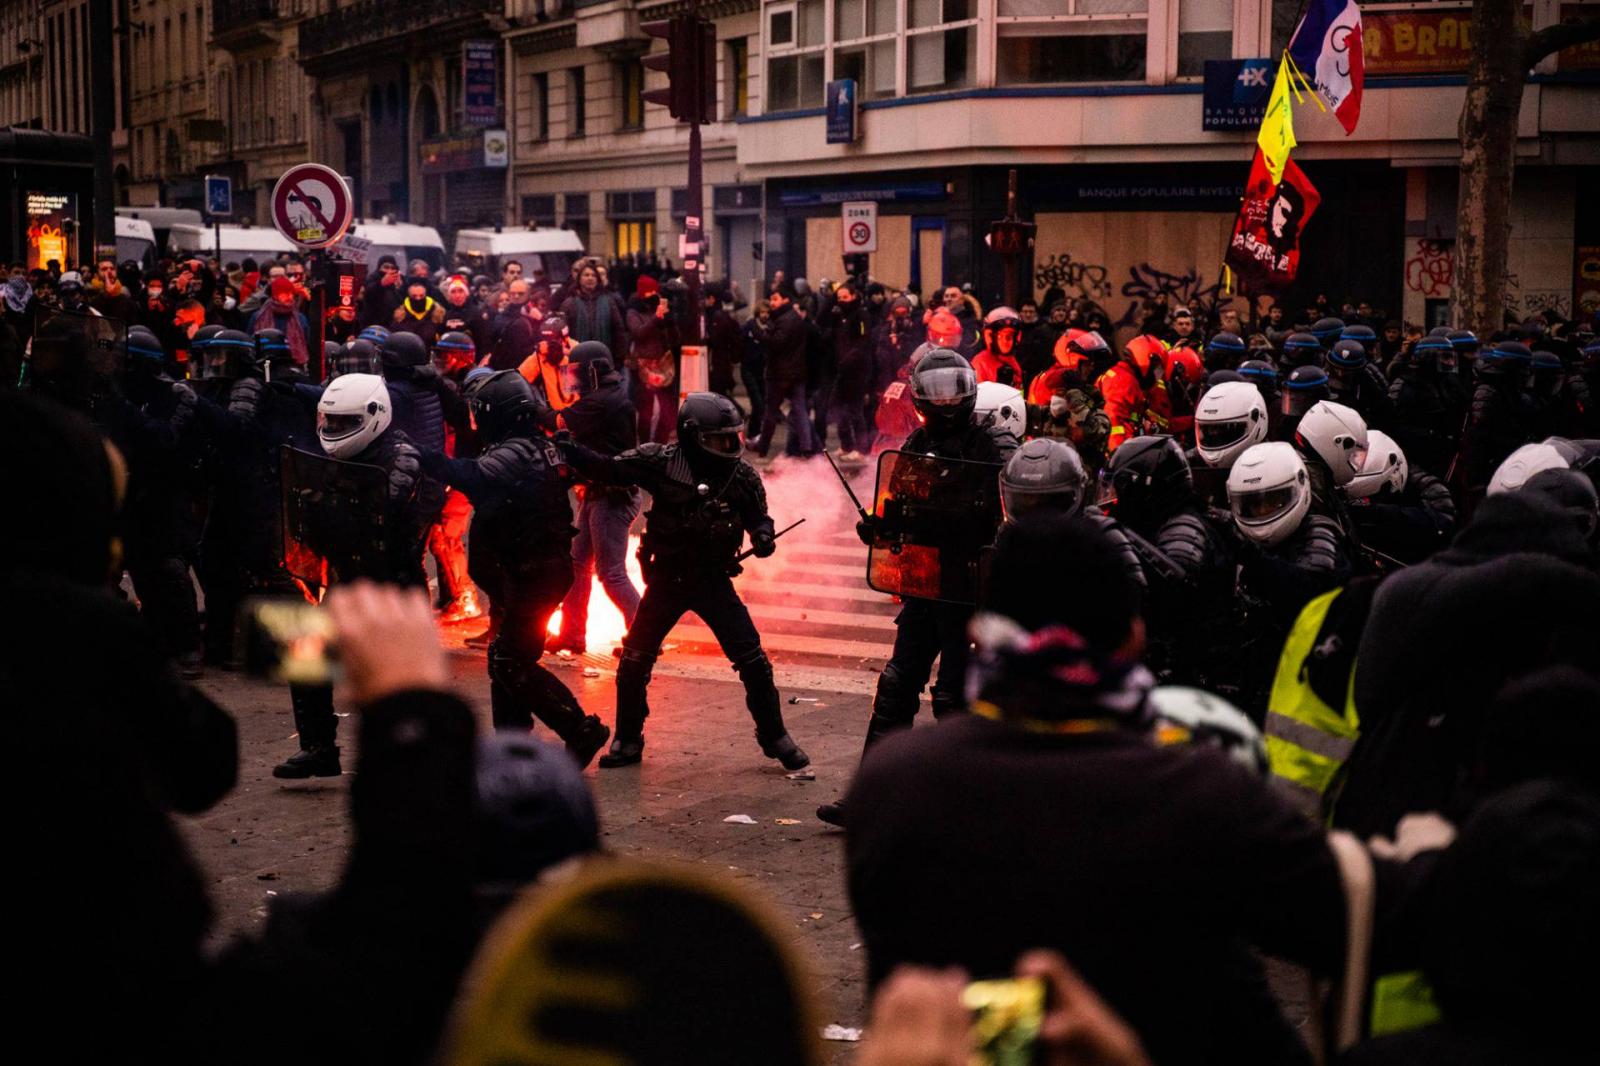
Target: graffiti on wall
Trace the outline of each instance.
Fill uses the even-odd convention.
[[[1050,255],[1039,262],[1035,271],[1035,288],[1039,290],[1060,289],[1070,304],[1087,304],[1086,311],[1099,312],[1117,329],[1136,328],[1141,325],[1152,303],[1164,297],[1169,308],[1197,305],[1209,314],[1222,298],[1222,276],[1208,283],[1195,267],[1179,272],[1164,270],[1145,261],[1129,268],[1128,278],[1118,289],[1107,266],[1074,260],[1069,251]],[[1108,308],[1123,307],[1120,316]]]
[[[1453,242],[1419,238],[1405,264],[1405,283],[1408,290],[1418,293],[1425,298],[1442,298],[1451,295],[1454,279]]]

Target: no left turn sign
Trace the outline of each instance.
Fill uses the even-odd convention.
[[[272,198],[272,216],[275,227],[288,239],[306,248],[323,249],[339,241],[353,220],[353,205],[349,191],[338,172],[321,164],[308,163],[294,166],[283,174],[274,187]]]

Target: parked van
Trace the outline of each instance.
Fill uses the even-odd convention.
[[[145,220],[126,217],[119,214],[115,218],[115,230],[118,264],[132,260],[138,264],[141,273],[154,269],[157,261],[155,232],[151,224]]]
[[[200,212],[194,209],[153,206],[119,206],[114,210],[118,218],[136,219],[148,223],[153,229],[158,252],[167,249],[171,228],[177,224],[203,225],[204,220]]]
[[[260,265],[273,260],[282,253],[298,253],[298,247],[271,227],[248,227],[224,223],[220,228],[220,258],[224,266],[229,262],[241,262],[246,258],[254,258]],[[175,256],[192,256],[205,259],[217,252],[217,235],[212,226],[179,223],[172,226],[168,240],[168,252]]]
[[[483,273],[498,279],[504,263],[513,259],[522,262],[524,278],[542,278],[552,285],[558,285],[566,281],[573,262],[585,255],[583,243],[572,230],[554,228],[527,229],[463,229],[456,233],[455,254],[473,273]]]
[[[433,227],[391,221],[358,219],[351,226],[347,235],[371,242],[371,248],[366,252],[365,267],[368,272],[375,270],[379,259],[386,254],[394,257],[403,274],[412,260],[421,259],[428,263],[431,273],[444,268],[445,250],[439,232]]]

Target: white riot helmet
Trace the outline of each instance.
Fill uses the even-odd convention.
[[[1292,446],[1284,442],[1266,442],[1249,447],[1235,462],[1226,481],[1231,512],[1240,531],[1254,542],[1270,546],[1285,540],[1297,530],[1310,509],[1311,495],[1308,475],[1304,460]]]
[[[1227,468],[1248,448],[1265,440],[1268,433],[1268,416],[1265,401],[1256,385],[1248,381],[1218,383],[1204,393],[1196,409],[1194,419],[1198,453],[1207,465],[1214,468]]]
[[[1347,486],[1364,467],[1369,444],[1368,431],[1364,420],[1358,412],[1348,406],[1323,399],[1311,407],[1298,424],[1296,435],[1302,445],[1310,448],[1329,467],[1335,487]]]
[[[317,432],[324,451],[334,459],[352,459],[363,451],[388,428],[392,420],[390,396],[383,378],[378,375],[358,373],[342,375],[329,383],[318,402],[317,415]]]
[[[1566,469],[1571,467],[1573,458],[1557,444],[1567,444],[1562,438],[1550,438],[1542,442],[1522,445],[1510,454],[1493,473],[1487,488],[1487,495],[1518,490],[1535,475],[1547,469]]]
[[[1246,714],[1225,699],[1200,689],[1183,686],[1161,686],[1150,690],[1150,703],[1156,717],[1156,739],[1163,744],[1186,744],[1198,747],[1213,747],[1253,773],[1265,777],[1268,770],[1268,757],[1262,733]]]
[[[1023,394],[1015,388],[998,382],[983,382],[978,384],[973,419],[974,423],[985,426],[994,438],[1013,447],[1020,442],[1026,431],[1026,407]]]
[[[1386,486],[1397,492],[1403,492],[1408,480],[1408,463],[1400,446],[1389,435],[1377,430],[1370,430],[1368,434],[1368,452],[1362,469],[1345,488],[1346,495],[1352,499],[1366,498],[1377,494]]]

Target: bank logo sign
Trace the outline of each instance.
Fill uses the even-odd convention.
[[[1272,86],[1273,60],[1263,58],[1206,61],[1204,73],[1202,129],[1206,131],[1254,130],[1259,127],[1264,117]]]

